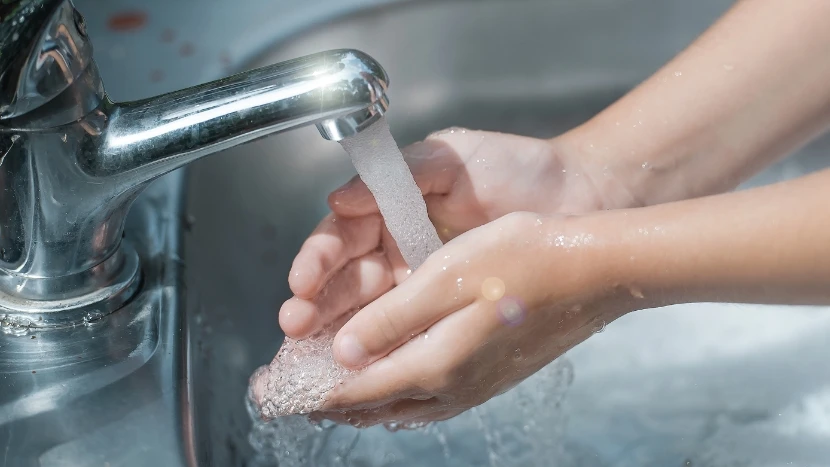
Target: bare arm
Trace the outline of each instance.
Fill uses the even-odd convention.
[[[600,228],[614,233],[610,248],[602,252],[608,255],[610,278],[646,297],[638,304],[634,299],[634,308],[689,302],[722,302],[775,304],[830,305],[830,170],[825,170],[799,179],[755,189],[644,208],[589,216],[588,223],[600,221]]]
[[[782,1],[778,0],[745,0],[740,2],[682,53],[633,91],[587,123],[559,138],[561,144],[580,153],[595,166],[594,181],[606,195],[610,207],[648,205],[729,191],[760,170],[814,138],[830,125],[830,2],[823,0]]]

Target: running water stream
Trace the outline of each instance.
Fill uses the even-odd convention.
[[[322,408],[328,392],[353,373],[334,362],[331,349],[334,336],[350,316],[345,316],[315,335],[300,341],[287,338],[272,363],[257,370],[252,379],[248,400],[249,411],[255,423],[249,439],[258,454],[256,465],[302,466],[359,465],[363,466],[416,465],[501,465],[544,465],[560,451],[556,436],[563,427],[562,417],[558,416],[556,410],[572,380],[572,368],[565,359],[553,363],[520,386],[476,409],[448,421],[423,427],[416,431],[406,430],[392,433],[379,427],[363,430],[351,427],[313,424],[304,415]],[[427,215],[426,204],[385,120],[381,119],[359,134],[341,141],[358,173],[375,198],[387,227],[410,268],[414,270],[443,245]]]
[[[425,201],[392,135],[387,121],[383,118],[359,134],[343,140],[341,144],[348,153],[361,179],[367,186],[374,197],[388,229],[394,239],[411,270],[415,270],[426,260],[429,255],[441,248],[442,243],[428,216]]]

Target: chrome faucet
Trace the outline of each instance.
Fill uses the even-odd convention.
[[[125,218],[133,201],[153,179],[207,155],[284,130],[315,123],[324,138],[336,141],[361,131],[382,116],[388,108],[386,72],[370,57],[355,50],[334,50],[280,63],[195,87],[136,102],[118,103],[109,100],[95,63],[83,19],[70,0],[15,0],[0,5],[0,240],[0,320],[22,320],[34,327],[62,326],[104,316],[125,304],[141,285],[141,265],[137,254],[123,234]]]

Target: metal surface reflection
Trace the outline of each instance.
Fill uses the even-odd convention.
[[[0,203],[0,314],[11,320],[28,320],[34,328],[77,323],[87,314],[103,315],[116,310],[134,295],[140,280],[139,260],[129,244],[121,242],[124,220],[130,207],[149,181],[202,157],[274,133],[315,123],[324,137],[337,140],[359,131],[381,116],[389,105],[385,95],[388,79],[382,68],[370,57],[355,50],[335,50],[311,55],[139,102],[114,103],[105,94],[82,19],[69,0],[35,0],[2,19],[0,37],[5,47],[0,75],[4,79],[0,119],[0,143],[4,153],[0,169],[7,190]]]

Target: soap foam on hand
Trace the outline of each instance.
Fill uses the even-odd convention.
[[[415,270],[434,252],[441,248],[442,243],[429,219],[425,201],[392,135],[386,119],[382,118],[361,132],[343,140],[341,144],[349,154],[358,173],[375,198],[386,225],[411,270]],[[272,363],[257,370],[251,379],[250,398],[259,408],[260,419],[267,420],[294,414],[305,415],[322,409],[331,390],[354,372],[343,368],[333,359],[332,348],[334,338],[349,316],[329,325],[313,336],[299,341],[287,338]]]

